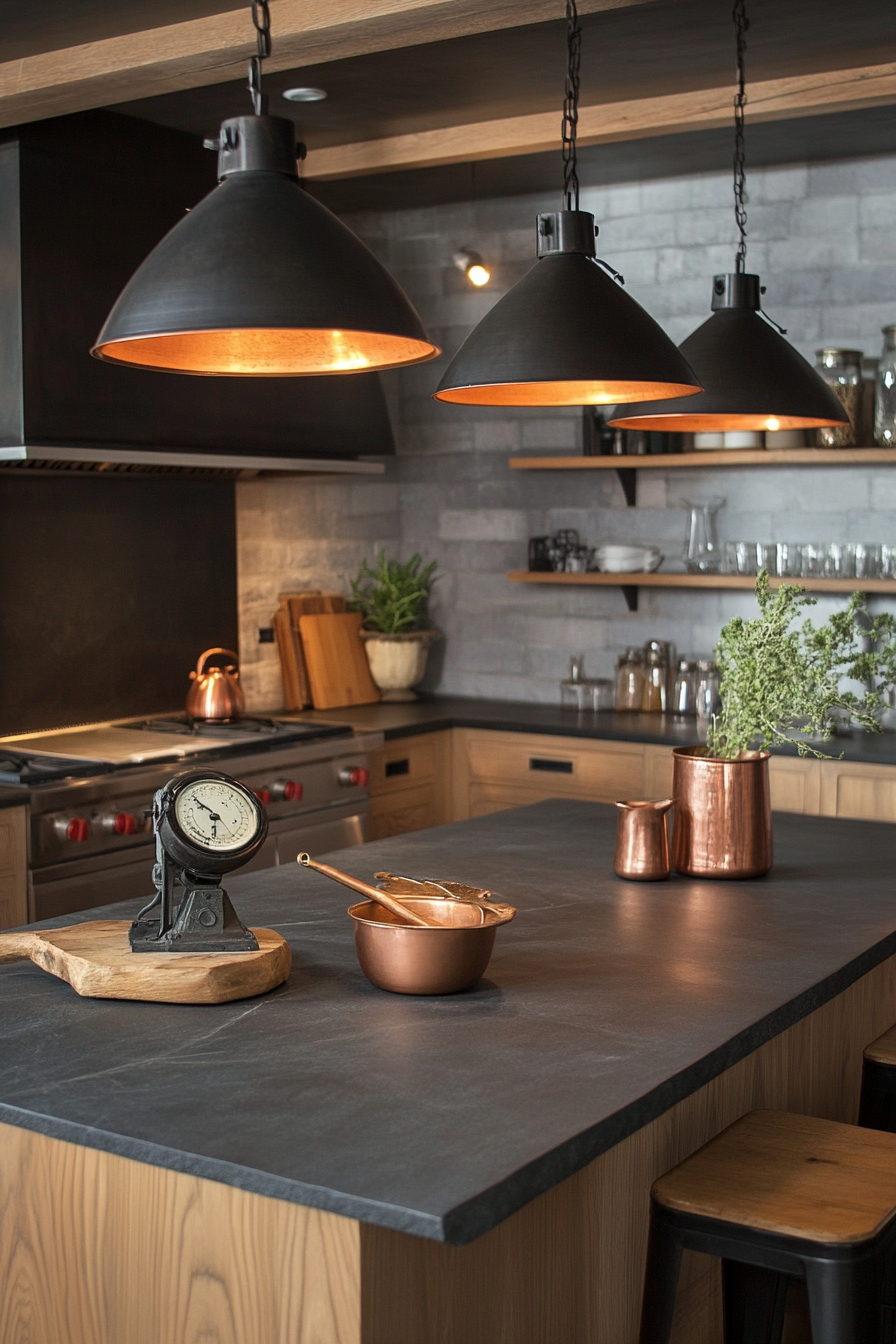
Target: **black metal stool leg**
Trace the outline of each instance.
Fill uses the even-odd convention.
[[[725,1344],[781,1344],[783,1332],[788,1280],[786,1275],[770,1270],[729,1260],[722,1260]]]
[[[640,1344],[668,1344],[671,1335],[681,1258],[681,1244],[673,1230],[662,1227],[651,1214],[645,1282],[640,1331]]]
[[[881,1277],[879,1264],[873,1257],[858,1261],[834,1261],[806,1260],[806,1276],[813,1344],[881,1344]]]

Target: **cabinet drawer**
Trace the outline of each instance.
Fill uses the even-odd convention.
[[[370,839],[379,839],[428,828],[439,824],[434,786],[430,785],[401,791],[371,799],[368,831]]]
[[[640,744],[602,742],[586,748],[561,738],[519,734],[495,734],[476,734],[468,743],[469,774],[471,783],[495,783],[525,789],[531,799],[566,796],[605,801],[641,796],[644,771],[644,747]]]
[[[374,797],[432,781],[436,778],[438,763],[438,744],[431,735],[404,739],[388,744],[380,751],[372,754],[370,758],[370,797]]]

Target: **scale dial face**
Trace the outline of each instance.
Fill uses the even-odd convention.
[[[244,849],[255,840],[264,824],[263,815],[247,791],[225,780],[210,778],[191,781],[178,794],[175,804],[175,817],[185,837],[195,845],[211,853],[225,854]]]

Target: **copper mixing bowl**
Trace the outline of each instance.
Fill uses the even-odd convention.
[[[434,995],[455,993],[474,986],[483,976],[492,954],[497,927],[512,920],[516,912],[512,906],[499,906],[500,913],[483,911],[476,903],[434,898],[405,898],[402,904],[423,917],[439,921],[444,927],[424,927],[402,924],[387,910],[367,900],[349,907],[348,914],[353,918],[356,949],[361,969],[373,985],[392,992],[419,995]]]

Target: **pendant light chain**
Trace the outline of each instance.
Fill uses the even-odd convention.
[[[253,104],[255,115],[267,115],[268,99],[262,92],[261,86],[262,70],[262,61],[270,56],[272,47],[271,40],[269,5],[267,0],[251,0],[251,10],[253,23],[256,33],[256,55],[251,59],[249,69],[249,89]]]
[[[576,145],[580,83],[580,73],[582,32],[575,0],[566,0],[567,38],[567,69],[561,133],[564,171],[564,191],[565,209],[579,211],[579,183],[577,173],[577,154]]]
[[[745,0],[735,0],[732,16],[736,30],[737,92],[734,99],[735,144],[734,159],[734,195],[735,219],[740,236],[736,258],[736,271],[744,274],[746,267],[747,238],[746,234],[747,218],[745,188],[745,143],[744,134],[746,95],[745,57],[746,53],[746,34],[750,25],[746,15]]]

